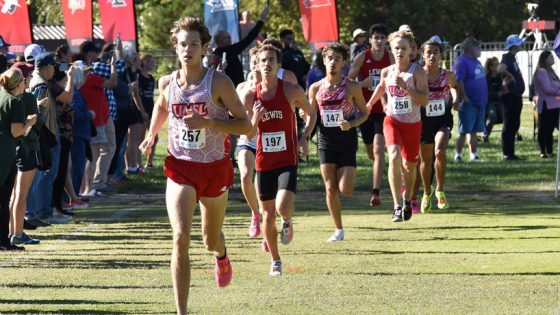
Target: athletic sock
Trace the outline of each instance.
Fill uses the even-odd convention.
[[[476,159],[478,156],[477,152],[474,152],[470,153],[470,159]]]
[[[404,203],[404,205],[407,206],[411,206],[411,200],[406,200],[405,198]]]
[[[381,191],[377,188],[373,188],[371,194],[379,195],[379,191]]]
[[[225,248],[224,253],[224,255],[220,257],[217,257],[218,260],[222,260],[226,258],[227,256],[227,248]]]

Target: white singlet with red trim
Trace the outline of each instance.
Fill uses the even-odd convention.
[[[413,102],[412,99],[408,93],[397,85],[396,86],[397,69],[397,65],[391,65],[388,70],[386,81],[387,104],[385,114],[399,121],[405,123],[415,123],[421,120],[421,116],[420,105]],[[402,73],[402,77],[408,87],[416,88],[415,87],[413,75],[417,65],[416,63],[412,63],[407,71]]]
[[[189,111],[197,112],[199,115],[219,120],[228,120],[228,110],[224,108],[219,107],[213,103],[211,91],[211,87],[214,69],[208,69],[206,74],[201,84],[194,88],[189,90],[185,90],[181,88],[177,80],[179,75],[179,71],[175,71],[171,74],[171,78],[168,89],[167,105],[167,109],[169,113],[168,150],[171,155],[178,159],[188,161],[202,163],[209,163],[220,160],[227,156],[226,142],[228,141],[227,135],[217,130],[211,128],[207,128],[198,130],[189,130],[181,119]]]

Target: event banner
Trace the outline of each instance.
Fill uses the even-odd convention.
[[[116,40],[117,36],[117,33],[120,33],[121,41],[131,43],[135,48],[136,46],[137,37],[135,15],[134,2],[133,0],[99,0],[99,8],[102,28],[104,39],[108,42]]]
[[[23,53],[26,46],[32,43],[32,36],[28,8],[27,4],[25,0],[0,0],[0,34],[7,43],[11,44],[10,51],[14,53]]]
[[[215,32],[222,29],[228,31],[231,37],[233,43],[238,42],[239,40],[239,31],[238,8],[238,0],[205,0],[204,15],[205,23],[209,30],[211,35],[213,36]]]
[[[301,14],[302,16],[302,24],[305,40],[312,43],[326,43],[336,41],[338,40],[338,26],[336,10],[336,4],[335,0],[298,0]]]
[[[68,44],[72,51],[78,51],[81,43],[87,40],[93,40],[92,7],[92,0],[62,0],[62,8],[66,33]]]

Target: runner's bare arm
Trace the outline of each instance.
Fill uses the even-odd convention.
[[[380,81],[371,97],[367,102],[367,106],[368,112],[372,106],[385,94],[385,86],[386,82],[385,81],[387,76],[388,68],[385,68],[381,70]],[[383,104],[384,106],[387,104]]]
[[[427,81],[427,76],[425,71],[423,68],[417,67],[413,75],[414,75],[415,89],[406,84],[406,90],[409,95],[414,102],[424,107],[428,104],[429,100],[429,91]],[[400,87],[403,88],[403,86]]]
[[[248,117],[251,121],[251,130],[246,134],[249,139],[251,139],[256,135],[258,127],[258,121],[256,116],[255,118],[253,109],[255,101],[255,88],[246,88],[241,95],[241,100],[247,112]]]
[[[359,81],[358,77],[359,75],[360,68],[362,67],[365,60],[365,55],[366,51],[362,51],[364,52],[359,53],[353,61],[350,68],[348,76],[350,79],[354,80],[359,83],[360,87],[365,88],[365,87],[369,87],[373,84],[371,77],[369,77],[369,76],[362,81]]]
[[[284,85],[286,96],[292,107],[292,111],[296,112],[296,105],[304,111],[306,115],[306,125],[303,132],[299,137],[298,145],[302,148],[301,157],[303,159],[307,156],[308,150],[308,140],[312,132],[317,120],[316,111],[309,102],[305,93],[303,89],[297,84],[293,84],[284,82]]]
[[[458,99],[457,83],[456,78],[453,72],[447,71],[446,72],[447,81],[451,90],[450,91],[452,96],[453,108],[456,108],[458,103],[459,97]]]
[[[167,106],[167,102],[166,97],[170,79],[170,75],[166,75],[159,79],[158,84],[159,96],[154,107],[151,120],[149,129],[144,141],[140,144],[139,148],[144,155],[149,155],[151,153],[152,147],[159,130],[164,123],[167,119],[168,115]]]
[[[344,129],[341,123],[341,127],[344,131],[354,127],[358,127],[368,119],[368,112],[366,106],[366,102],[364,98],[360,87],[357,83],[353,82],[348,82],[348,88],[349,92],[348,94],[358,109],[360,115],[356,118],[348,122],[350,126]]]
[[[318,91],[320,84],[320,82],[321,81],[313,83],[309,88],[308,93],[309,104],[310,103],[314,111],[317,112],[318,110],[318,104],[316,99],[316,95]]]
[[[250,131],[251,125],[247,113],[236,92],[233,84],[229,77],[219,73],[215,73],[213,78],[212,87],[212,96],[214,100],[218,100],[217,104],[223,104],[234,118],[227,120],[218,120],[205,118],[206,122],[206,127],[215,129],[225,133],[238,134],[245,134]]]
[[[292,109],[295,113],[296,106],[304,111],[307,117],[306,124],[304,131],[300,137],[306,139],[310,136],[315,125],[317,117],[316,116],[316,112],[313,108],[309,102],[305,93],[303,89],[297,84],[284,83],[285,85],[286,95],[291,104]]]

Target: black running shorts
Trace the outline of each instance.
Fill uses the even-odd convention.
[[[297,182],[297,166],[291,166],[265,171],[257,171],[256,175],[258,191],[260,201],[266,201],[275,199],[278,191],[282,189],[291,191],[296,194]]]

